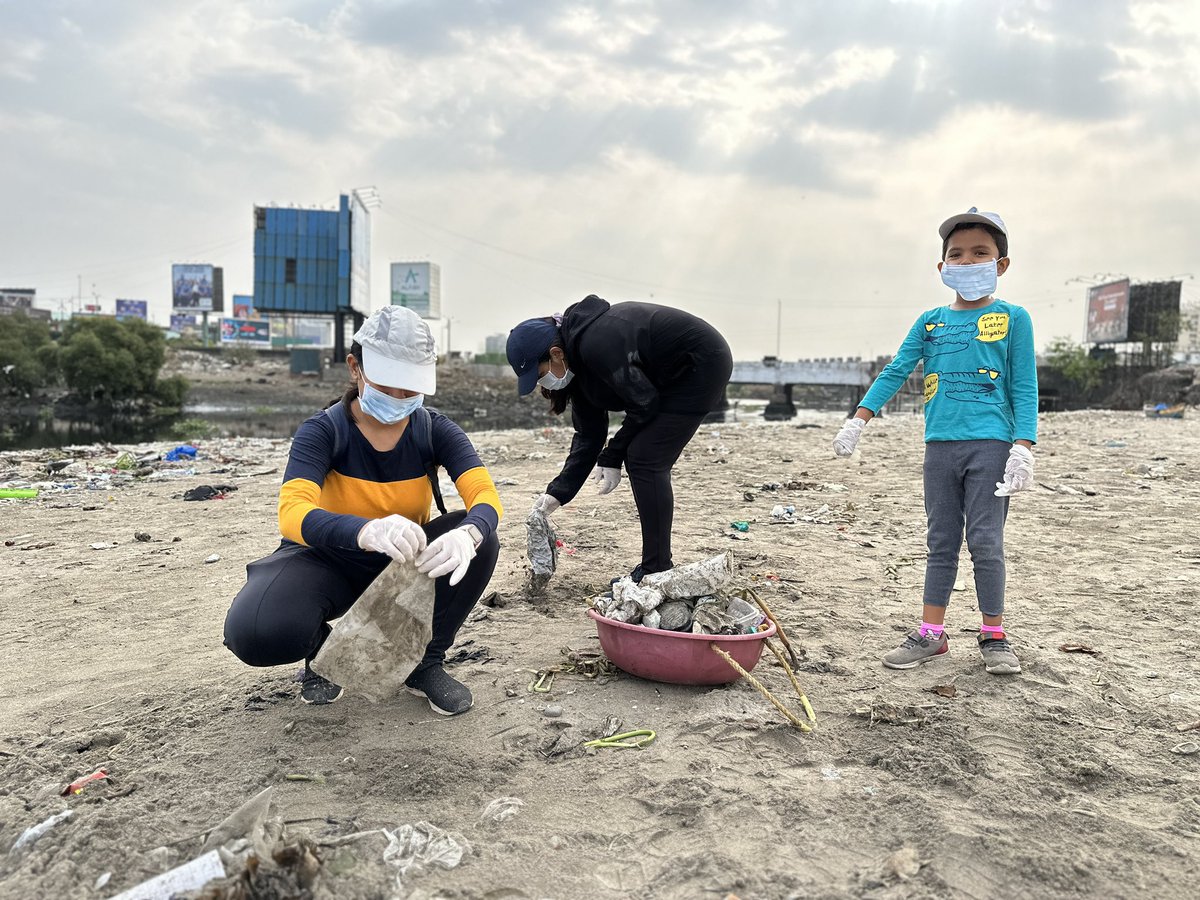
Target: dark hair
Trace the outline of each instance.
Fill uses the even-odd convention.
[[[999,252],[999,258],[1008,257],[1008,241],[1007,236],[995,227],[976,222],[962,222],[953,228],[943,241],[942,252],[942,259],[944,260],[950,239],[957,232],[970,229],[981,229],[987,232],[993,238]]]
[[[549,390],[545,388],[539,388],[543,397],[550,401],[549,411],[555,415],[560,415],[565,411],[572,394],[570,386],[560,390]],[[565,342],[562,336],[561,327],[555,318],[551,317],[542,317],[542,320],[554,326],[556,330],[556,336],[545,352],[538,361],[538,365],[550,361],[550,351],[555,348],[563,350]]]
[[[357,380],[351,380],[348,387],[340,397],[333,400],[327,405],[327,409],[340,402],[342,405],[348,419],[352,422],[356,421],[353,411],[352,403],[359,395]],[[347,356],[353,356],[361,368],[362,364],[362,347],[359,342],[353,341]]]

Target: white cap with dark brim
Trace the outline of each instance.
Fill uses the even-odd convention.
[[[376,385],[434,395],[436,387],[436,348],[433,336],[427,324],[412,309],[396,306],[388,306],[374,312],[354,334],[352,339],[362,346],[362,367],[365,377]]]
[[[994,228],[998,230],[1007,237],[1007,232],[1005,224],[999,215],[993,212],[980,212],[977,207],[971,207],[968,212],[953,216],[944,221],[939,228],[939,235],[943,241],[948,237],[955,227],[961,224],[976,224]]]

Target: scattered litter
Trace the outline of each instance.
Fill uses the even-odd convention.
[[[592,749],[642,749],[654,742],[656,738],[656,732],[649,729],[638,729],[585,742],[582,747]]]
[[[731,521],[729,527],[739,532],[745,533],[749,531],[749,523],[746,521]]]
[[[180,445],[168,451],[163,457],[164,461],[175,462],[186,460],[195,459],[197,455],[197,448],[190,445]]]
[[[47,818],[36,825],[29,827],[19,836],[10,849],[10,854],[25,847],[31,846],[51,829],[73,816],[73,810],[66,809]]]
[[[323,784],[326,783],[325,777],[319,774],[315,775],[300,773],[289,773],[284,776],[284,779],[289,782],[302,782]]]
[[[957,579],[954,584],[952,588],[953,591],[960,592],[965,591],[967,586],[964,579]]]
[[[880,703],[854,709],[854,714],[867,719],[872,726],[878,723],[901,726],[919,726],[924,724],[928,721],[929,717],[925,710],[928,706],[904,706],[888,703]]]
[[[151,879],[115,896],[111,900],[161,900],[184,892],[199,890],[211,880],[225,878],[226,872],[218,850],[211,850],[201,856]]]
[[[836,767],[830,766],[826,766],[821,769],[821,775],[824,780],[833,781],[842,780],[842,774]]]
[[[1200,720],[1188,723],[1179,723],[1175,725],[1176,730],[1181,733],[1196,730],[1200,730]]]
[[[1059,650],[1066,653],[1077,653],[1089,655],[1102,655],[1100,651],[1088,645],[1080,643],[1065,643],[1059,646]]]
[[[448,666],[476,660],[488,661],[493,659],[488,648],[484,646],[473,647],[474,639],[468,639],[457,646],[457,651],[445,659],[444,665]]]
[[[207,564],[218,562],[221,558],[220,554],[213,553],[204,559],[203,562]]]
[[[149,533],[145,532],[134,532],[134,540],[138,542],[147,542],[151,541],[152,537]]]
[[[0,499],[29,499],[36,498],[39,492],[38,489],[28,488],[4,488],[0,490]]]
[[[957,696],[957,687],[953,684],[941,684],[925,689],[929,692],[945,698],[953,698]]]
[[[188,501],[204,501],[218,499],[224,499],[228,493],[239,489],[235,486],[229,485],[200,485],[196,487],[188,490],[183,495],[183,500]]]
[[[523,801],[514,797],[501,797],[489,802],[482,812],[481,821],[490,824],[497,824],[513,817],[524,805]]]
[[[104,550],[113,548],[118,545],[114,542],[95,542],[90,545],[91,549],[96,550]]]
[[[465,853],[469,853],[471,849],[465,838],[458,834],[445,831],[429,823],[421,821],[413,825],[405,824],[393,831],[381,829],[389,843],[383,854],[384,862],[397,869],[396,882],[398,888],[402,888],[402,879],[410,873],[415,874],[425,867],[453,869],[460,863]]]
[[[773,523],[791,523],[795,521],[795,509],[794,505],[786,505],[776,504],[772,509],[770,515]]]
[[[87,785],[95,781],[105,780],[109,780],[109,775],[105,769],[101,768],[90,774],[79,778],[67,785],[61,793],[64,796],[76,795],[82,792]]]
[[[1180,755],[1194,755],[1200,752],[1200,743],[1189,741],[1177,745],[1171,748],[1171,752]]]

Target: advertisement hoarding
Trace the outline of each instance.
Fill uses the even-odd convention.
[[[136,318],[144,320],[148,319],[148,302],[144,300],[115,299],[115,315],[118,321],[130,318]]]
[[[1131,286],[1129,297],[1127,340],[1169,343],[1179,340],[1182,281],[1164,281],[1135,284]]]
[[[214,266],[207,264],[173,264],[172,269],[172,294],[173,308],[178,310],[213,311],[214,285]]]
[[[242,295],[234,294],[232,298],[233,314],[233,318],[246,319],[251,319],[256,318],[256,313],[254,309],[252,295]]]
[[[271,347],[269,322],[265,320],[250,320],[235,318],[220,318],[220,341],[224,344],[236,343],[262,346]]]
[[[424,319],[437,319],[441,317],[440,271],[437,264],[429,262],[400,262],[391,264],[391,304],[412,309]]]
[[[357,192],[352,192],[350,199],[350,305],[352,309],[365,316],[371,313],[370,296],[370,244],[371,238],[370,213]]]
[[[1088,291],[1086,341],[1093,343],[1118,343],[1128,340],[1128,328],[1130,283],[1127,278],[1120,281],[1091,287]]]
[[[170,330],[181,333],[197,327],[197,317],[193,315],[179,314],[172,314],[170,317]]]

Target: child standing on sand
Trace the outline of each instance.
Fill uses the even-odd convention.
[[[1003,532],[1011,494],[1033,486],[1033,446],[1037,436],[1038,387],[1032,324],[1027,310],[994,296],[997,280],[1009,267],[1007,230],[999,215],[971,208],[967,213],[953,216],[941,224],[942,261],[937,265],[943,282],[956,293],[953,303],[920,314],[890,364],[884,368],[833,442],[838,457],[850,457],[867,423],[889,401],[921,361],[924,366],[925,433],[924,488],[928,527],[928,553],[924,586],[923,622],[899,646],[882,657],[885,667],[907,670],[949,652],[943,621],[956,576],[964,530],[974,566],[975,585],[982,622],[977,641],[988,674],[1018,674],[1022,669],[1003,627],[1005,572]]]

